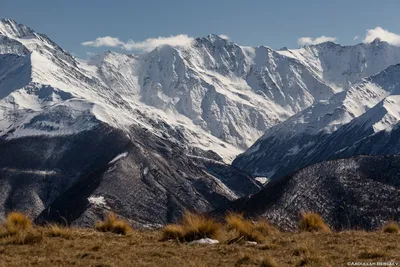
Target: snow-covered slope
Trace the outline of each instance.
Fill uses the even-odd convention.
[[[314,100],[325,99],[333,95],[333,90],[309,71],[296,60],[281,55],[266,47],[253,48],[241,47],[215,35],[197,39],[190,47],[161,46],[150,52],[138,55],[132,55],[109,52],[98,56],[87,62],[77,60],[44,35],[35,32],[29,28],[12,20],[0,20],[0,50],[2,59],[0,65],[0,109],[2,114],[1,131],[6,138],[30,135],[32,126],[24,127],[34,118],[54,105],[62,105],[65,100],[80,99],[69,101],[68,108],[94,114],[96,118],[122,130],[133,123],[161,135],[165,134],[164,124],[181,131],[187,140],[189,145],[207,150],[212,148],[228,162],[241,151],[249,146],[267,129],[312,104]],[[62,126],[47,118],[42,118],[44,123],[55,127],[43,127],[34,129],[37,134],[59,134],[63,132]],[[86,110],[82,110],[82,104],[75,108],[74,103],[85,102]]]
[[[164,124],[181,131],[188,145],[206,150],[212,149],[229,162],[236,155],[254,143],[266,130],[320,100],[326,100],[339,91],[346,65],[355,65],[358,72],[356,80],[379,71],[396,61],[400,62],[399,49],[382,42],[352,47],[343,47],[328,43],[303,48],[299,50],[276,51],[267,47],[243,47],[215,35],[195,39],[191,45],[183,47],[161,46],[149,52],[136,55],[107,52],[88,61],[77,60],[44,35],[36,33],[31,29],[12,20],[0,20],[0,50],[2,58],[0,65],[0,108],[3,119],[0,124],[0,131],[9,138],[31,134],[19,125],[28,125],[30,120],[52,106],[71,99],[77,99],[81,101],[69,101],[69,107],[80,110],[82,106],[72,107],[73,103],[87,102],[86,111],[93,114],[99,120],[121,129],[133,124],[146,128],[159,135],[165,134]],[[60,124],[55,132],[43,127],[39,130],[43,134],[63,133]],[[358,61],[343,62],[334,68],[329,65],[348,57]],[[51,120],[46,124],[55,124]]]
[[[305,46],[299,49],[290,50],[286,49],[278,52],[283,55],[295,58],[310,69],[323,80],[335,87],[347,89],[352,84],[364,78],[376,74],[391,65],[400,63],[400,49],[376,38],[372,43],[363,43],[353,46],[342,46],[332,42],[328,42],[315,45]]]
[[[400,103],[400,64],[389,67],[385,70],[352,86],[348,91],[341,92],[335,95],[327,101],[320,101],[282,123],[271,128],[248,150],[234,161],[234,165],[256,175],[277,178],[287,174],[299,168],[321,161],[360,154],[395,154],[400,153],[395,141],[384,138],[379,142],[364,143],[367,139],[371,139],[382,131],[389,132],[395,128],[400,119],[399,107]],[[385,143],[390,141],[391,146],[383,151]]]
[[[206,133],[236,147],[235,152],[248,147],[268,128],[312,104],[315,100],[326,99],[333,95],[334,91],[313,75],[297,61],[281,55],[266,47],[253,48],[241,47],[215,35],[211,35],[196,39],[192,46],[180,48],[164,45],[148,53],[137,55],[127,55],[110,52],[91,60],[87,63],[97,67],[101,78],[108,87],[114,88],[127,102],[142,103],[167,115],[170,120],[175,118],[179,121],[189,121],[188,129],[193,129],[200,134]]]

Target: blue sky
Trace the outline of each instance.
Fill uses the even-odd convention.
[[[152,0],[139,1],[115,0],[0,0],[0,17],[13,19],[29,26],[38,32],[45,33],[65,49],[81,57],[85,57],[87,53],[114,50],[129,49],[134,52],[145,46],[153,41],[142,42],[149,38],[166,37],[185,34],[193,38],[213,33],[227,35],[233,41],[242,45],[267,45],[274,48],[288,47],[294,48],[299,46],[299,38],[309,37],[313,39],[300,39],[305,43],[315,42],[315,38],[322,36],[332,37],[337,42],[343,44],[353,44],[364,41],[368,29],[384,28],[390,32],[375,31],[369,33],[370,38],[382,35],[397,43],[397,36],[389,33],[400,33],[399,13],[400,9],[400,1],[390,0],[381,1],[361,0],[346,1],[302,0],[259,1],[251,0],[244,1],[226,0],[185,0],[158,1]],[[112,42],[88,42],[104,36],[113,37]],[[130,41],[132,46],[124,46]],[[101,46],[108,43],[111,47]],[[353,40],[355,36],[359,36],[358,40]],[[86,41],[86,46],[81,44]],[[172,41],[166,38],[166,42]],[[316,41],[326,40],[323,38]]]

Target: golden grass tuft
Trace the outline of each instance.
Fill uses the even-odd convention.
[[[188,242],[204,238],[218,239],[220,234],[221,225],[214,220],[203,215],[194,214],[187,211],[184,215],[180,224],[171,224],[164,227],[162,240],[164,241],[172,239],[177,240],[181,242]]]
[[[12,236],[20,235],[32,228],[32,224],[30,219],[26,216],[23,214],[19,212],[10,212],[7,216],[5,222],[1,225],[0,230],[0,238],[6,238]]]
[[[104,232],[109,232],[117,234],[124,235],[128,234],[132,229],[128,223],[124,220],[118,219],[116,215],[117,214],[110,212],[112,213],[109,213],[105,221],[95,223],[95,228],[97,231]]]
[[[185,230],[185,239],[194,240],[205,238],[212,238],[216,239],[218,238],[221,225],[211,218],[207,217],[203,215],[199,215],[187,212],[184,216],[182,224]]]
[[[244,219],[243,214],[229,213],[226,217],[225,219],[228,227],[228,230],[234,230],[238,236],[229,242],[230,243],[234,243],[241,240],[246,241],[264,242],[264,237],[262,233],[256,229],[255,224],[252,222],[248,220]]]
[[[264,258],[261,262],[260,267],[277,267],[279,266],[276,261],[272,258],[268,256]]]
[[[303,232],[323,232],[327,233],[331,231],[329,227],[324,221],[321,216],[317,213],[311,212],[307,212],[309,213],[301,213],[301,218],[299,224],[299,230]]]
[[[279,232],[279,230],[268,222],[265,218],[261,218],[253,222],[254,224],[254,229],[261,233],[261,234],[265,236],[275,234]]]
[[[165,226],[162,233],[162,240],[164,241],[171,240],[175,240],[180,241],[184,239],[184,235],[185,233],[184,229],[182,225],[174,224],[170,224],[166,226]]]
[[[47,228],[46,235],[49,237],[60,237],[65,239],[69,239],[72,238],[72,232],[70,228],[64,227],[57,225],[53,224],[55,225],[49,225]]]
[[[390,221],[383,227],[382,231],[385,233],[392,233],[396,234],[400,233],[400,227],[398,223],[394,221]]]
[[[32,227],[32,225],[31,221],[28,217],[23,214],[19,212],[10,212],[7,216],[4,226],[8,231],[13,232],[17,232],[26,230]]]

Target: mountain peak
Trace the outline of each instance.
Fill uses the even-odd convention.
[[[1,19],[0,22],[0,35],[4,35],[11,38],[20,38],[24,37],[33,36],[35,35],[34,31],[28,27],[22,24],[17,23],[15,20],[9,19]]]
[[[16,21],[12,19],[6,18],[2,18],[1,20],[0,18],[0,22],[3,23],[10,23],[19,24],[17,23],[16,22]]]
[[[342,46],[339,44],[331,41],[328,41],[320,43],[313,45],[309,45],[312,46],[327,47],[329,47]]]
[[[207,35],[206,38],[210,39],[211,40],[220,40],[218,39],[226,40],[226,39],[221,37],[220,35],[212,33],[212,34]]]
[[[389,43],[383,40],[378,37],[374,39],[370,44],[373,46],[385,46],[389,45]]]
[[[205,41],[213,44],[218,43],[230,43],[230,41],[228,39],[224,38],[217,34],[210,34],[204,37],[200,37],[196,39],[199,42],[203,42]]]
[[[371,43],[380,43],[383,41],[378,37],[374,39]]]

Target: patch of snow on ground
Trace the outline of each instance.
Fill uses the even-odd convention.
[[[104,197],[102,196],[92,196],[88,198],[88,201],[92,204],[96,206],[102,206],[106,207],[107,205]]]
[[[44,176],[49,175],[55,175],[59,174],[55,171],[51,170],[34,170],[26,169],[8,168],[2,168],[1,171],[15,172],[23,174],[31,174]]]
[[[123,152],[125,153],[122,153],[117,156],[112,160],[108,163],[111,164],[112,164],[116,162],[122,158],[125,158],[128,154],[128,152]]]
[[[203,239],[195,240],[187,243],[190,245],[195,244],[218,244],[219,242],[218,240],[207,238],[201,238]]]
[[[288,151],[289,152],[285,155],[296,155],[300,150],[298,145],[297,145],[293,147]]]
[[[264,184],[268,183],[269,179],[266,177],[255,177],[254,179],[264,185]]]

